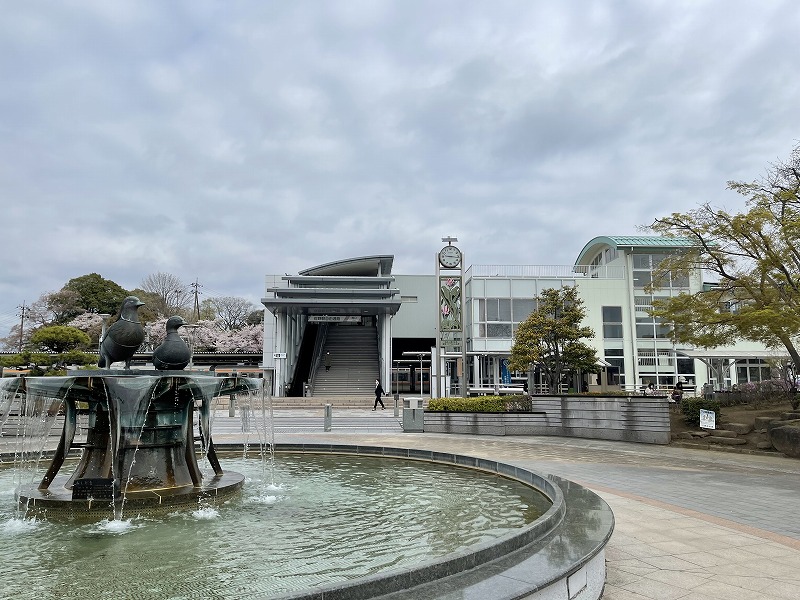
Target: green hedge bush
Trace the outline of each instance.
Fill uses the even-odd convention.
[[[531,398],[519,395],[511,396],[494,396],[463,397],[452,397],[431,399],[427,407],[427,411],[467,412],[488,413],[519,411],[528,411],[532,410]]]
[[[687,423],[697,425],[700,423],[700,409],[715,411],[716,420],[719,420],[720,414],[720,402],[716,400],[711,400],[697,397],[695,398],[684,398],[680,404],[682,413]]]

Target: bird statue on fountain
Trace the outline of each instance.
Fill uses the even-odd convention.
[[[166,323],[166,338],[153,352],[153,356],[152,360],[154,367],[158,370],[182,370],[189,364],[191,357],[191,352],[189,347],[183,339],[179,336],[178,329],[182,326],[187,324],[181,316],[171,316]]]
[[[145,339],[145,331],[138,317],[138,309],[145,304],[134,296],[127,296],[121,306],[119,319],[111,325],[100,343],[98,367],[103,368],[109,368],[113,362],[124,361],[126,369],[130,369],[131,359]]]

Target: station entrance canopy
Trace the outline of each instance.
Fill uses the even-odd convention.
[[[370,256],[342,260],[318,266],[302,271],[297,276],[289,275],[283,276],[267,289],[268,296],[261,300],[263,305],[274,314],[299,315],[313,316],[312,321],[345,322],[345,317],[395,315],[400,307],[399,290],[391,288],[394,279],[391,275],[393,256]]]

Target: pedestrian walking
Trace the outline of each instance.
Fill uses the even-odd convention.
[[[384,393],[384,391],[378,378],[375,381],[376,388],[375,386],[375,400],[374,405],[372,410],[375,411],[377,408],[378,403],[380,403],[382,409],[386,409],[384,405],[381,398]]]
[[[324,360],[324,364],[326,372],[330,370],[332,363],[332,357],[330,352],[329,351],[325,353]]]

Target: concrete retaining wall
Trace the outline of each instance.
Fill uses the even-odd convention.
[[[435,433],[459,433],[483,435],[546,435],[660,444],[669,444],[670,438],[669,402],[664,398],[629,397],[535,396],[531,413],[465,413],[424,411],[424,431]]]

